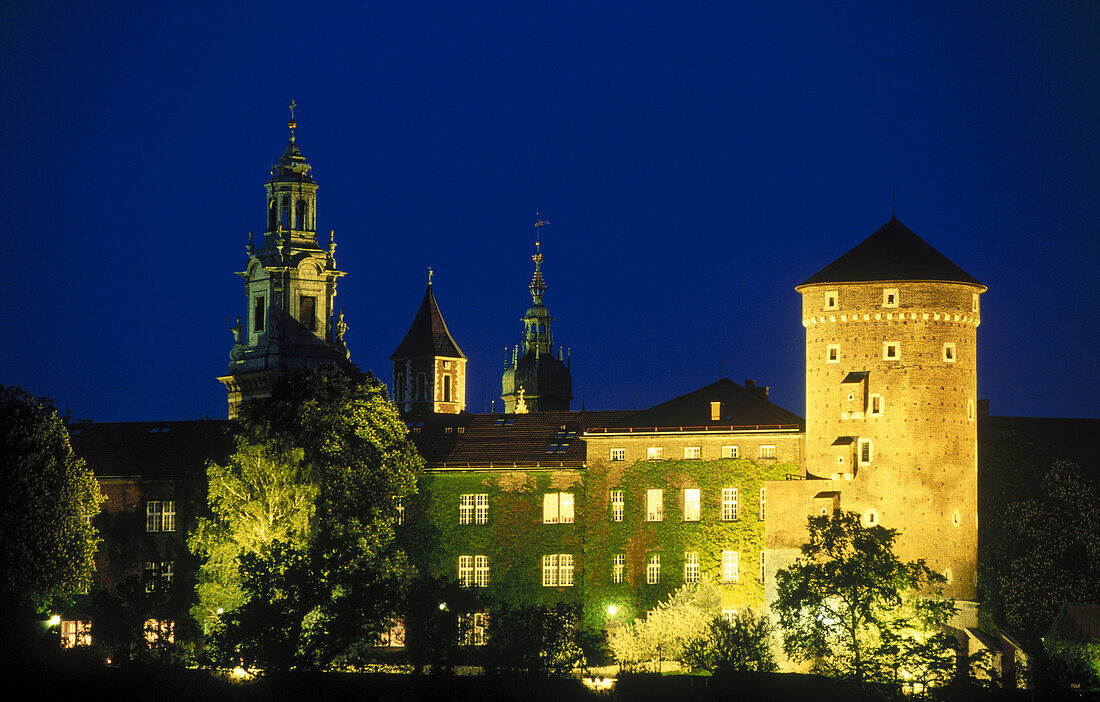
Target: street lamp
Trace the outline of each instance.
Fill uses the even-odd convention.
[[[610,617],[614,617],[617,613],[617,609],[616,605],[613,604],[608,606],[607,610]]]

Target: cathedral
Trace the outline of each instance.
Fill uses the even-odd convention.
[[[409,555],[418,568],[513,603],[577,603],[588,623],[610,628],[639,616],[681,585],[708,575],[721,586],[723,611],[761,610],[774,598],[775,573],[793,560],[806,536],[806,517],[855,510],[867,524],[900,529],[899,556],[923,559],[948,578],[948,594],[961,605],[959,628],[975,626],[977,511],[976,335],[984,286],[894,218],[795,288],[802,298],[801,324],[806,334],[806,417],[771,403],[767,386],[724,379],[641,411],[574,411],[570,357],[555,346],[540,244],[535,244],[529,306],[501,377],[502,413],[476,414],[467,411],[466,357],[449,331],[430,282],[408,329],[392,353],[392,400],[405,416],[411,437],[427,463],[417,495],[401,506],[403,533],[429,524],[438,541]],[[260,236],[249,235],[244,266],[244,314],[237,318],[227,371],[217,379],[226,387],[229,419],[244,399],[267,397],[279,375],[293,369],[351,363],[341,312],[334,304],[338,279],[334,235],[318,239],[317,182],[300,148],[292,112],[289,142],[266,181],[266,227]],[[223,421],[84,423],[71,428],[73,447],[96,473],[108,498],[98,519],[107,542],[97,557],[97,587],[111,588],[128,576],[138,576],[150,591],[186,593],[193,587],[195,564],[184,543],[204,504],[205,461],[223,460],[232,447]],[[167,636],[183,630],[184,609],[150,620]],[[63,639],[69,646],[81,643],[89,624],[71,615]],[[401,646],[397,631],[383,638],[383,645]]]

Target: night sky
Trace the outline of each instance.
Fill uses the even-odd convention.
[[[1100,293],[1096,276],[1100,213],[1100,3],[913,2],[835,3],[372,2],[368,3],[190,2],[167,11],[160,3],[62,3],[14,0],[0,7],[0,108],[5,265],[0,381],[51,396],[75,417],[106,421],[225,417],[225,390],[214,378],[226,371],[232,339],[225,319],[246,313],[242,271],[248,230],[265,228],[264,181],[287,141],[288,102],[297,101],[298,142],[318,181],[318,230],[335,229],[341,280],[335,305],[346,313],[352,360],[390,381],[389,356],[408,330],[432,266],[436,297],[453,336],[468,358],[468,409],[482,413],[499,393],[506,348],[519,342],[531,273],[536,211],[552,224],[541,229],[556,343],[571,348],[576,409],[648,407],[724,376],[771,386],[773,401],[804,414],[804,333],[795,286],[889,221],[895,187],[897,217],[985,285],[979,342],[979,393],[998,415],[1097,416]]]

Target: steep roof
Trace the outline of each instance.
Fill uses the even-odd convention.
[[[629,423],[616,425],[603,425],[608,428],[679,427],[685,428],[769,426],[804,427],[804,419],[767,400],[767,388],[748,381],[742,386],[724,378],[694,391],[636,413],[623,417]],[[721,402],[720,419],[711,420],[711,402]]]
[[[908,280],[929,280],[981,284],[895,218],[891,220],[850,250],[806,280],[802,284]]]
[[[419,358],[437,356],[466,359],[450,334],[438,308],[431,285],[429,283],[420,307],[406,336],[391,356],[391,360],[402,358]]]
[[[75,454],[82,458],[97,477],[137,476],[147,478],[157,478],[190,474],[205,474],[207,460],[224,461],[233,449],[233,438],[229,431],[229,422],[224,420],[191,420],[187,421],[143,422],[79,423],[69,425],[70,441]]]

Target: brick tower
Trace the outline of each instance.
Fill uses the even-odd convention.
[[[429,276],[429,281],[423,300],[405,337],[391,356],[393,367],[393,400],[406,413],[431,413],[458,414],[465,410],[466,358],[453,339],[439,310]]]

